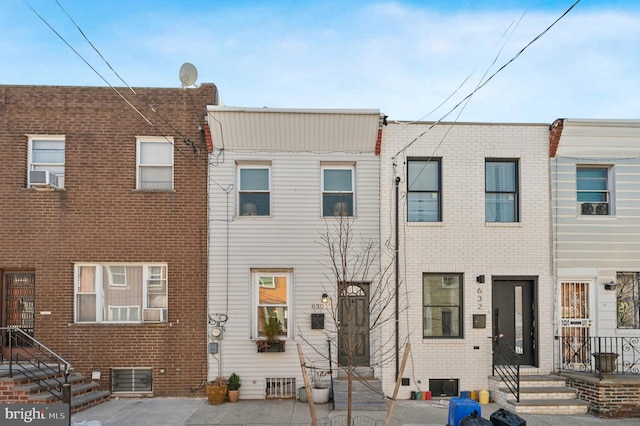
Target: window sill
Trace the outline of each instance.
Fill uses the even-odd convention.
[[[175,193],[177,192],[173,189],[133,189],[132,192],[137,193]]]
[[[423,337],[422,343],[426,345],[462,345],[467,343],[463,337],[457,338],[439,338]]]
[[[494,228],[520,228],[523,226],[522,222],[485,222],[485,226],[487,227]]]
[[[407,221],[406,223],[408,227],[444,227],[444,222],[441,221],[437,222],[409,222]]]

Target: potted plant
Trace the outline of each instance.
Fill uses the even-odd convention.
[[[229,402],[237,402],[239,398],[239,389],[241,386],[240,377],[234,372],[229,377],[227,385],[228,389],[227,395]]]
[[[263,328],[262,333],[264,335],[264,339],[260,339],[256,340],[257,350],[259,352],[285,352],[285,342],[279,338],[282,333],[282,328],[280,323],[276,317],[269,317]]]
[[[223,377],[219,376],[213,381],[208,382],[206,387],[207,389],[208,402],[212,405],[218,405],[223,403],[225,399],[227,392],[227,380]]]
[[[324,404],[329,402],[330,396],[330,389],[328,385],[324,380],[326,372],[318,369],[314,367],[311,367],[311,380],[312,384],[311,395],[312,399],[315,404]]]
[[[618,354],[610,352],[599,352],[591,354],[594,358],[595,364],[595,369],[603,373],[610,373],[616,370],[617,366],[617,362]]]

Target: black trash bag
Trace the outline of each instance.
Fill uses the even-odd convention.
[[[491,423],[495,426],[526,426],[526,421],[520,417],[516,414],[505,409],[500,409],[495,412],[491,414],[490,419]]]
[[[459,421],[458,426],[491,426],[492,422],[480,416],[479,416],[477,411],[474,411],[471,415],[464,417]]]

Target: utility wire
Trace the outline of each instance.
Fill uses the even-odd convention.
[[[177,146],[148,118],[137,108],[115,87],[98,71],[54,28],[49,23],[46,19],[42,16],[25,0],[22,2],[68,47],[97,75],[131,108],[145,121],[177,149],[179,153],[216,185],[226,193],[226,189],[208,175],[208,171],[196,163],[189,157]],[[55,1],[61,9],[69,18],[87,41],[120,80],[149,108],[157,115],[173,130],[180,136],[183,137],[184,141],[193,147],[193,143],[159,114],[156,110],[139,96],[122,78],[111,66],[102,55],[89,40],[72,18],[64,9],[57,0]]]
[[[58,0],[55,0],[57,5],[61,10],[69,19],[87,42],[114,74],[137,98],[155,114],[178,135],[183,138],[184,143],[195,149],[195,144],[190,139],[177,129],[166,119],[151,105],[138,94],[120,75],[111,65],[109,62],[89,39],[84,32],[70,15],[63,7]]]
[[[489,83],[494,77],[517,59],[522,53],[543,36],[572,10],[581,0],[576,0],[567,10],[550,25],[528,43],[508,61],[486,79],[479,84],[473,91],[460,101],[439,119],[395,154],[394,157],[396,157],[415,143],[430,130],[442,121],[470,98],[477,92]]]

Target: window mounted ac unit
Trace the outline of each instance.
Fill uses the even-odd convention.
[[[581,215],[609,215],[608,209],[608,203],[581,203]]]
[[[153,308],[148,309],[143,309],[143,322],[167,322],[167,308]]]
[[[58,188],[58,177],[54,174],[49,171],[45,170],[33,170],[29,172],[29,182],[30,186],[35,187],[45,187]]]

